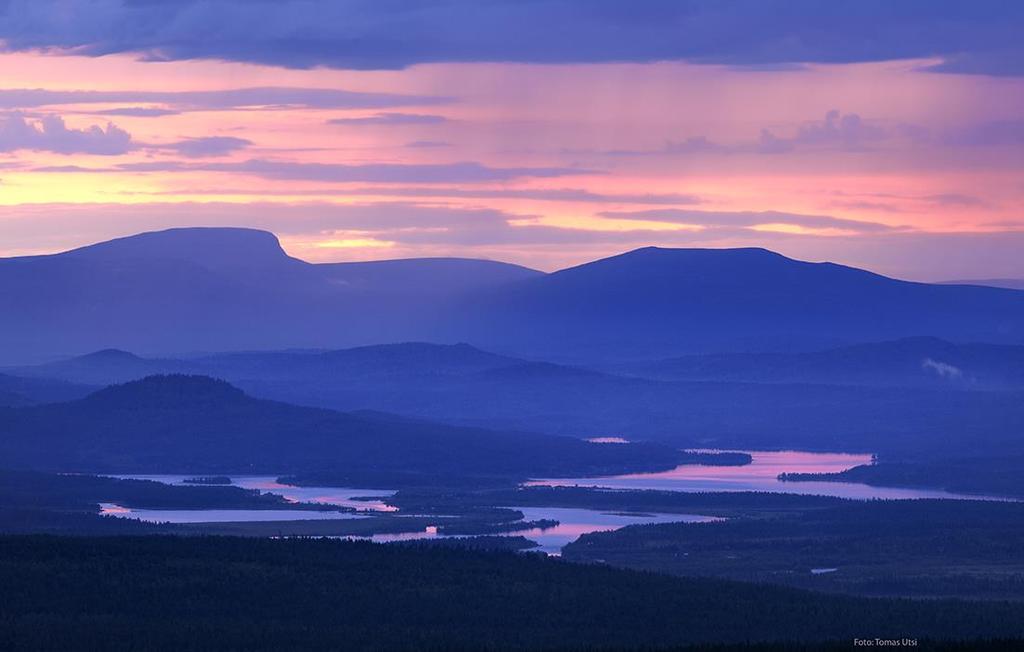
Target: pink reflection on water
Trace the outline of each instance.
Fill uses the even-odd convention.
[[[430,539],[445,538],[463,538],[468,535],[446,535],[440,534],[436,525],[429,525],[420,531],[393,533],[386,533],[363,536],[364,535],[353,535],[337,537],[330,537],[351,540],[368,540],[377,543],[384,543]]]
[[[539,550],[551,555],[559,555],[564,545],[574,541],[584,534],[616,530],[629,525],[680,522],[692,523],[717,521],[722,519],[714,517],[690,514],[603,512],[595,510],[575,508],[527,507],[513,507],[522,512],[526,521],[548,519],[560,521],[558,525],[550,528],[534,528],[509,532],[508,535],[521,535],[539,544]]]
[[[682,465],[672,470],[656,474],[629,474],[616,477],[623,478],[639,478],[654,475],[666,478],[695,479],[705,479],[725,482],[773,480],[782,472],[817,473],[834,473],[871,462],[871,454],[823,453],[814,453],[802,451],[759,451],[751,452],[752,460],[751,464],[740,466],[718,466]],[[694,452],[724,452],[722,451],[700,450]]]
[[[393,490],[346,488],[342,487],[299,487],[279,483],[275,476],[236,476],[232,478],[231,486],[274,493],[283,497],[289,502],[308,502],[329,504],[352,508],[360,511],[397,512],[398,508],[387,504],[384,499],[397,493]],[[185,480],[195,476],[161,474],[163,475],[122,475],[110,476],[125,479],[149,480],[172,485],[188,485]],[[355,498],[371,498],[376,500],[359,500]]]
[[[709,516],[685,514],[607,512],[578,508],[526,507],[511,507],[522,512],[526,521],[535,521],[543,519],[558,520],[559,525],[548,528],[529,528],[500,533],[496,536],[522,536],[537,543],[538,547],[530,549],[552,555],[560,555],[563,546],[588,533],[615,530],[628,525],[677,522],[695,523],[719,521],[724,519]],[[338,538],[365,540],[381,543],[430,539],[451,539],[466,538],[474,535],[447,535],[440,533],[437,526],[431,525],[420,531],[410,532],[377,534],[369,536],[347,536]]]
[[[100,503],[100,515],[115,515],[128,514],[133,511],[130,509],[119,505],[108,503]]]
[[[939,490],[871,486],[858,483],[834,482],[783,482],[777,479],[780,473],[834,473],[871,462],[870,454],[818,453],[799,451],[742,451],[751,453],[752,464],[740,466],[709,466],[686,464],[660,473],[639,473],[614,476],[542,479],[528,482],[527,485],[562,486],[584,486],[614,489],[645,489],[690,492],[720,492],[753,491],[830,496],[855,499],[906,499],[929,498],[962,499],[1000,499],[987,496],[960,494]]]
[[[365,489],[338,487],[300,487],[278,483],[275,477],[243,477],[233,478],[233,485],[245,488],[266,491],[281,495],[290,502],[309,502],[330,504],[353,508],[362,511],[395,512],[399,509],[388,504],[383,500],[356,500],[356,498],[386,498],[394,495],[395,491],[391,490]]]
[[[178,510],[156,509],[134,509],[108,503],[100,503],[100,515],[137,520],[150,523],[165,523],[184,524],[207,523],[264,522],[310,520],[331,520],[367,518],[367,515],[350,512],[277,509],[192,509]]]

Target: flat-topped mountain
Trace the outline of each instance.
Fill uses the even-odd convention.
[[[0,361],[10,363],[112,348],[152,355],[208,351],[276,349],[333,349],[401,341],[467,342],[500,352],[533,357],[579,361],[669,357],[687,354],[736,351],[807,351],[848,344],[924,335],[958,341],[1017,343],[1024,341],[1024,291],[985,287],[911,283],[840,265],[797,261],[763,249],[666,249],[649,247],[549,274],[509,264],[468,259],[423,259],[313,265],[285,255],[273,234],[245,229],[174,229],[116,240],[56,255],[0,259],[0,298],[15,309],[0,311]]]
[[[101,263],[155,261],[159,260],[185,262],[216,270],[243,269],[309,265],[302,261],[288,256],[273,233],[252,229],[234,228],[194,227],[144,233],[112,240],[75,249],[55,256],[66,259],[91,261]]]
[[[141,234],[53,255],[0,259],[0,301],[11,309],[0,310],[0,361],[15,363],[110,348],[151,353],[305,347],[330,348],[422,338],[423,332],[436,330],[443,305],[459,295],[539,275],[528,268],[490,261],[443,258],[315,265],[287,256],[273,234],[250,229],[220,228],[188,228]]]

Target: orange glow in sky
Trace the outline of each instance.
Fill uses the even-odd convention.
[[[262,65],[210,61],[146,62],[124,54],[92,57],[31,53],[0,53],[0,256],[53,252],[139,231],[176,226],[229,224],[274,230],[292,255],[316,261],[447,255],[490,257],[551,269],[638,246],[764,246],[811,259],[827,255],[916,278],[944,278],[948,272],[920,258],[870,254],[872,241],[891,247],[957,236],[1014,238],[1024,227],[1023,140],[1000,139],[997,127],[1024,114],[1024,83],[1016,77],[923,73],[930,61],[898,61],[759,70],[679,63],[548,65],[506,64],[429,64],[388,71],[294,70]],[[996,256],[963,271],[994,276],[1018,273],[1012,262]]]

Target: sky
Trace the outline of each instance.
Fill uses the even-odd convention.
[[[552,270],[647,245],[679,247],[765,247],[806,260],[832,260],[914,280],[1024,277],[1024,2],[729,0],[442,0],[431,2],[388,0],[0,0],[0,257],[51,253],[115,237],[174,226],[247,226],[275,231],[288,253],[315,262],[444,256],[492,258]]]

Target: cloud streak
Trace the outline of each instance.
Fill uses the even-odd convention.
[[[267,159],[249,159],[244,161],[216,163],[195,163],[171,160],[124,163],[105,168],[94,168],[72,165],[35,168],[37,172],[88,173],[133,172],[144,173],[203,172],[219,172],[239,174],[274,180],[348,183],[353,182],[382,183],[477,183],[506,181],[525,178],[551,178],[582,175],[599,175],[600,171],[567,167],[494,167],[475,162],[464,162],[429,164],[404,164],[398,163],[356,164],[307,163]]]
[[[131,107],[97,112],[113,115],[155,116],[158,112],[213,111],[257,108],[264,109],[368,109],[447,104],[454,100],[449,97],[426,95],[409,95],[393,93],[372,93],[322,88],[270,87],[247,88],[201,91],[147,91],[125,90],[107,91],[85,90],[0,89],[0,109],[21,109],[73,105],[106,104],[158,104],[162,107]]]
[[[783,154],[802,149],[852,151],[861,151],[870,146],[904,136],[906,131],[899,129],[888,129],[863,119],[857,114],[850,113],[844,114],[834,109],[827,112],[822,120],[807,121],[797,125],[791,136],[777,135],[775,130],[762,127],[758,139],[730,144],[715,142],[704,136],[692,136],[680,141],[668,140],[661,149],[645,150],[609,150],[603,154],[618,157],[670,156],[688,156],[704,154]]]
[[[41,151],[65,154],[120,155],[134,148],[131,135],[109,122],[106,126],[93,125],[82,129],[69,128],[59,116],[45,116],[37,120],[31,120],[18,113],[9,113],[0,117],[0,151],[9,152],[21,150]]]
[[[182,112],[176,110],[159,108],[145,107],[122,107],[112,109],[97,111],[94,112],[95,115],[132,117],[150,117],[154,118],[180,114]]]
[[[117,156],[141,149],[172,152],[189,159],[224,156],[252,145],[251,141],[239,137],[216,136],[188,138],[176,142],[161,144],[147,144],[135,141],[130,133],[111,123],[80,128],[68,127],[63,118],[55,115],[46,115],[36,118],[29,118],[17,111],[0,115],[0,152],[13,152],[23,150],[71,155],[80,154],[110,156]],[[76,165],[64,166],[52,166],[45,170],[52,172],[60,170],[75,172],[89,169]],[[164,165],[168,171],[182,167],[179,163],[158,163],[148,162],[140,165],[157,167]],[[122,164],[111,168],[102,168],[102,170],[122,169],[129,164]]]
[[[330,187],[293,189],[255,189],[222,187],[186,188],[162,191],[142,191],[137,194],[176,196],[180,195],[201,196],[233,195],[296,196],[381,196],[411,198],[448,198],[525,200],[581,203],[663,205],[679,206],[705,203],[699,195],[678,193],[602,193],[576,188],[503,188],[499,189],[452,187],[418,187],[388,186],[378,187],[334,188]]]
[[[250,146],[252,142],[246,139],[235,137],[212,136],[206,137],[190,138],[173,143],[155,146],[155,148],[173,151],[187,158],[202,158],[223,156],[241,150]]]
[[[689,157],[701,155],[747,155],[752,154],[777,155],[803,151],[865,152],[882,146],[907,147],[921,146],[947,148],[1016,147],[1024,146],[1024,120],[984,121],[932,130],[916,125],[899,123],[884,125],[879,121],[865,119],[854,113],[844,113],[834,109],[827,112],[823,119],[807,121],[796,125],[786,133],[777,128],[762,128],[757,139],[728,143],[716,142],[705,136],[693,136],[680,140],[669,140],[659,149],[622,149],[599,152],[566,152],[581,154],[600,154],[613,157]]]
[[[607,211],[599,214],[604,217],[621,220],[632,220],[648,222],[663,222],[709,228],[731,227],[736,228],[746,228],[770,225],[786,225],[818,230],[838,230],[859,233],[875,233],[893,231],[893,227],[884,224],[819,215],[807,215],[770,211],[730,212],[669,209],[656,209],[630,212],[618,211]]]
[[[387,112],[383,112],[371,116],[329,119],[328,124],[339,125],[395,125],[399,126],[406,125],[430,125],[443,124],[449,120],[443,116],[428,114],[418,114]]]

